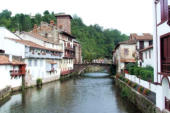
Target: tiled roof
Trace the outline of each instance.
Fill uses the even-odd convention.
[[[153,45],[149,46],[148,47],[141,50],[139,51],[142,52],[153,48]]]
[[[153,40],[153,36],[152,35],[148,33],[144,33],[141,35],[135,34],[137,33],[134,33],[130,34],[130,39],[141,40]]]
[[[37,33],[29,32],[23,32],[26,34],[38,39],[46,42],[54,44],[59,44],[56,42],[52,41],[47,38],[44,37]]]
[[[28,46],[41,49],[53,51],[59,52],[63,52],[55,49],[47,48],[43,46],[37,44],[33,42],[26,40],[21,40],[17,39],[7,38],[14,41],[25,45]]]
[[[136,40],[125,40],[127,41],[118,42],[120,43],[116,45],[115,50],[116,50],[117,46],[118,48],[120,44],[130,44],[128,45],[136,44]]]
[[[135,59],[120,59],[120,62],[136,62]]]
[[[0,65],[24,65],[26,63],[19,61],[15,60],[9,61],[9,57],[4,55],[0,55]]]

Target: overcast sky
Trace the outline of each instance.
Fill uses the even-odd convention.
[[[154,0],[1,0],[0,7],[0,12],[5,9],[12,11],[13,15],[17,13],[24,13],[33,15],[36,13],[43,13],[45,9],[46,10],[53,11],[56,13],[63,12],[73,15],[75,14],[82,18],[82,19],[86,25],[95,24],[99,24],[99,25],[104,27],[105,28],[109,28],[118,29],[123,33],[129,34],[130,33],[140,33],[147,32],[152,33],[153,31],[153,18],[152,1]]]

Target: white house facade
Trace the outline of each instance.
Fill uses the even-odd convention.
[[[142,67],[150,66],[154,67],[154,61],[153,50],[153,46],[151,45],[152,46],[148,46],[148,47],[141,50],[140,51],[141,57],[140,61],[141,59],[141,64],[138,64]]]
[[[155,18],[154,23],[154,45],[154,54],[155,58],[154,73],[154,80],[157,85],[158,85],[156,97],[156,104],[161,110],[166,109],[170,111],[170,106],[167,104],[170,104],[170,0],[153,0],[154,8],[154,14]]]

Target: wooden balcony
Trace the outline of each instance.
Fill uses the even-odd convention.
[[[71,46],[67,46],[66,48],[65,46],[65,50],[74,51],[74,50]]]
[[[69,74],[73,72],[73,70],[66,70],[68,71],[63,71],[62,70],[61,75],[65,75]]]
[[[166,108],[169,112],[170,110],[170,100],[169,99],[165,97],[165,110]]]
[[[23,70],[11,70],[10,73],[11,77],[15,77],[25,75],[25,71]]]

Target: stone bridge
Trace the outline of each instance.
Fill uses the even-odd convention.
[[[110,71],[112,64],[96,63],[91,63],[89,64],[74,64],[74,72],[77,72],[79,75],[85,71],[86,69],[90,67],[91,68],[99,67],[103,69],[104,70],[106,70],[109,74],[111,70]]]

